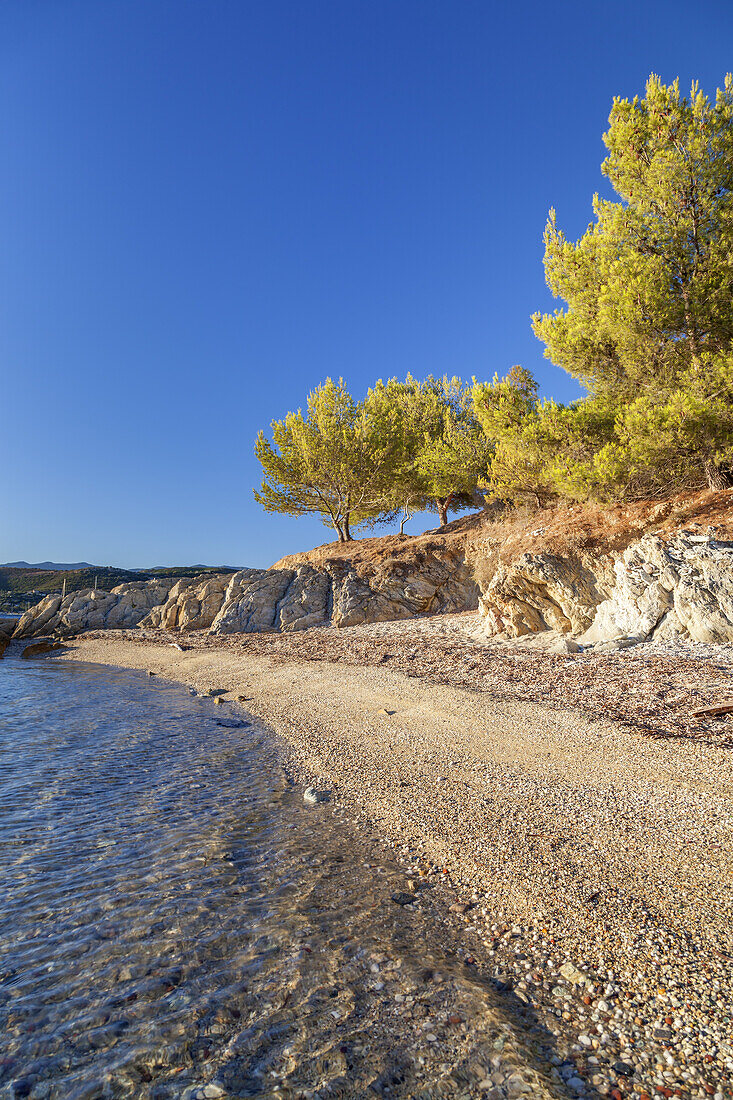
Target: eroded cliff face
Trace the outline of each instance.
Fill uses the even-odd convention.
[[[591,528],[590,511],[577,508],[553,513],[550,533],[543,527],[513,535],[497,546],[497,533],[474,546],[472,561],[482,586],[479,607],[482,634],[486,639],[516,638],[552,630],[581,645],[608,650],[647,640],[687,639],[702,642],[733,643],[733,493],[703,494],[683,500],[610,509],[592,516],[596,529]],[[563,539],[557,533],[565,523]],[[677,517],[693,522],[679,524]]]
[[[610,591],[610,579],[613,575],[612,561],[603,554],[595,560],[589,554],[564,557],[552,553],[524,554],[509,563],[497,563],[496,571],[482,591],[478,606],[483,628],[487,635],[503,635],[513,638],[550,629],[565,634],[577,635],[588,629],[594,619],[597,607]]]
[[[553,631],[567,651],[587,646],[613,650],[644,639],[685,638],[703,642],[733,642],[733,492],[692,494],[667,501],[598,508],[581,506],[505,516],[501,521],[475,514],[420,537],[392,536],[363,540],[344,546],[332,544],[282,560],[270,569],[245,569],[236,573],[121,585],[109,593],[98,591],[46,598],[24,615],[14,632],[16,638],[74,634],[93,629],[143,627],[222,634],[296,631],[317,626],[345,627],[422,615],[478,609],[484,639],[513,639]]]
[[[478,606],[478,587],[461,551],[443,554],[433,553],[416,562],[388,558],[371,569],[354,567],[351,563],[338,558],[321,561],[317,566],[301,561],[292,568],[250,569],[226,576],[180,582],[172,588],[166,602],[150,612],[140,625],[182,630],[208,629],[215,634],[246,633],[269,631],[294,631],[320,625],[347,626],[409,617],[428,612],[464,611]]]
[[[652,534],[631,545],[614,563],[614,584],[606,599],[599,604],[592,622],[580,640],[586,643],[602,642],[619,638],[650,638],[664,640],[675,637],[685,637],[699,642],[720,643],[733,641],[733,541],[721,541],[712,534],[700,535],[693,532],[684,532],[667,540]]]

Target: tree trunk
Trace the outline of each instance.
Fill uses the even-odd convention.
[[[704,467],[707,482],[710,489],[718,491],[729,489],[733,486],[733,473],[729,466],[719,466],[711,460],[705,460]]]
[[[343,527],[344,541],[348,542],[353,540],[350,530],[350,517],[348,512],[343,518],[342,523]]]
[[[682,294],[684,305],[685,320],[687,333],[690,343],[692,364],[698,371],[700,368],[700,350],[697,327],[692,314],[690,303],[689,288],[683,280],[682,287]]]
[[[332,522],[333,526],[337,533],[339,542],[345,542],[346,540],[341,526],[337,520],[333,517]]]
[[[406,523],[412,518],[412,513],[408,506],[404,504],[403,509],[403,514],[400,523],[400,535],[404,535],[404,527]]]
[[[436,505],[440,521],[440,526],[444,526],[448,523],[447,500],[438,498],[440,499],[436,499]]]

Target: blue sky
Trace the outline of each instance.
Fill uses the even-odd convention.
[[[197,562],[260,565],[331,538],[319,521],[267,515],[251,498],[260,473],[252,451],[256,431],[304,402],[308,391],[325,377],[343,375],[359,396],[378,377],[448,373],[487,378],[519,361],[537,374],[543,394],[571,400],[578,392],[569,378],[545,360],[529,325],[533,310],[553,308],[542,270],[542,232],[550,205],[568,234],[578,236],[590,220],[592,194],[601,188],[602,135],[614,95],[640,94],[650,71],[714,92],[732,63],[733,4],[708,0],[694,7],[672,0],[493,3],[468,0],[260,0],[5,0],[0,7],[0,393],[0,560],[79,560],[133,566]],[[416,532],[437,522],[427,514],[411,524]]]

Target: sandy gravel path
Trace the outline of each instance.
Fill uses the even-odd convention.
[[[539,1002],[573,1033],[572,1052],[600,1069],[595,1084],[602,1095],[615,1087],[621,1095],[730,1095],[733,1072],[733,778],[730,749],[712,744],[652,739],[624,726],[533,702],[500,700],[488,693],[421,680],[390,669],[214,648],[179,651],[169,645],[137,641],[120,635],[73,640],[60,657],[144,669],[202,690],[221,689],[287,740],[294,761],[332,789],[337,800],[366,815],[422,874],[449,872],[469,909],[451,918],[465,922],[467,941],[486,953],[497,974],[509,973],[528,999]]]

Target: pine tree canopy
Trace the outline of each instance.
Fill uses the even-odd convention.
[[[733,487],[733,78],[729,74],[712,102],[695,83],[687,97],[652,74],[642,97],[614,100],[604,140],[608,153],[601,167],[618,199],[593,198],[594,219],[578,242],[567,240],[551,210],[544,235],[546,280],[551,291],[566,306],[531,319],[534,332],[545,343],[545,355],[583,384],[588,395],[568,405],[541,399],[531,373],[516,365],[506,376],[467,385],[454,377],[378,381],[360,403],[353,400],[342,381],[328,380],[309,395],[307,408],[273,423],[271,441],[261,433],[255,447],[265,475],[257,498],[266,509],[295,514],[317,512],[347,540],[354,525],[409,517],[415,509],[434,509],[444,525],[450,512],[487,498],[501,503],[662,496],[681,488]]]

